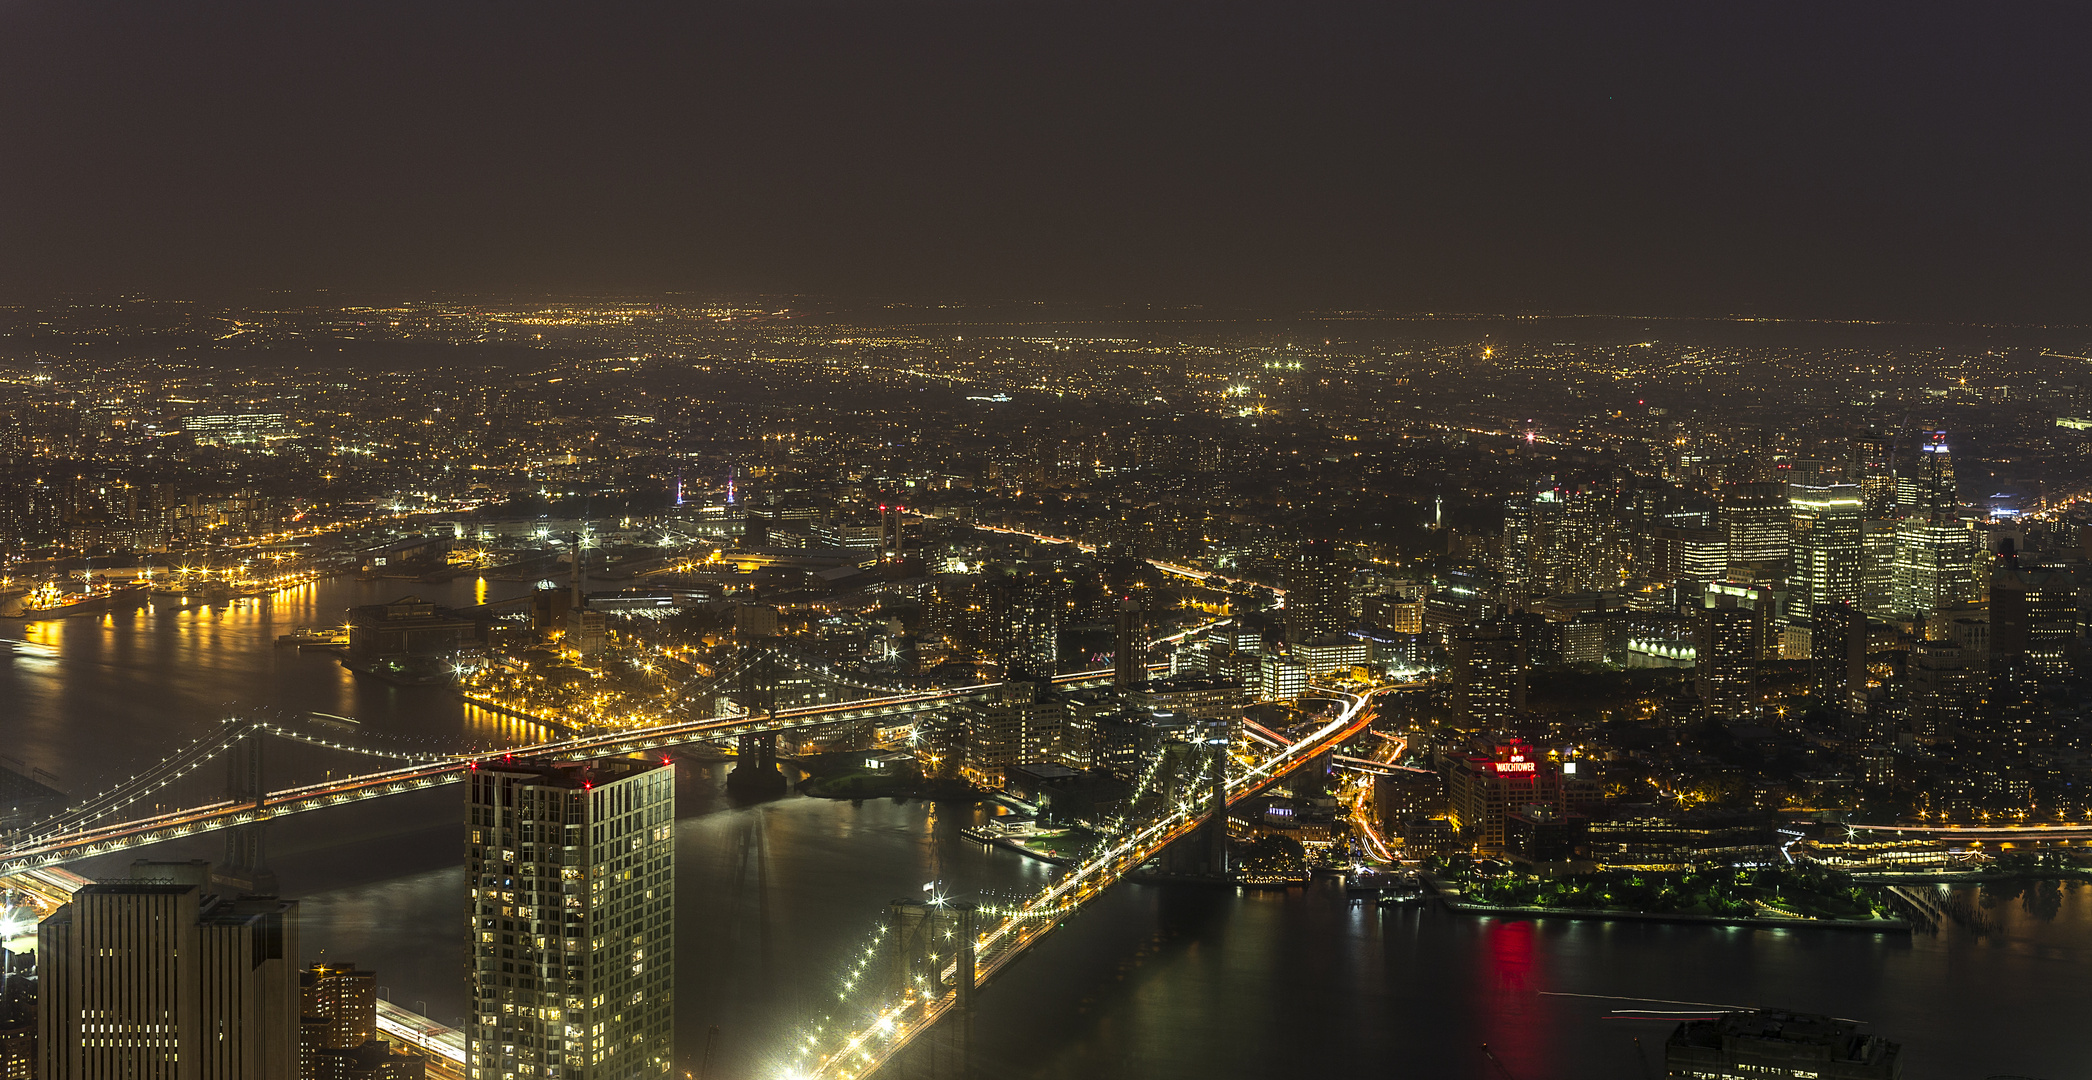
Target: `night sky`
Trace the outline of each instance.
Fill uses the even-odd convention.
[[[2092,6],[2012,4],[1508,4],[741,0],[671,4],[280,1],[264,4],[0,0],[0,290],[18,296],[110,289],[193,296],[241,289],[807,292],[834,295],[1497,312],[1536,311],[2092,322]]]

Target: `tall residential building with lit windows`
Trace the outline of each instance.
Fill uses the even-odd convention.
[[[467,1065],[472,1080],[620,1080],[667,1075],[673,1058],[674,776],[664,761],[609,757],[592,761],[504,760],[481,763],[470,775],[467,822],[468,911],[474,946],[472,1023],[468,1031]]]
[[[1339,559],[1333,544],[1323,540],[1301,542],[1286,569],[1287,596],[1284,614],[1286,635],[1289,641],[1309,641],[1340,634],[1350,629],[1348,570]]]

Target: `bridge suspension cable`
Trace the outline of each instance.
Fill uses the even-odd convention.
[[[218,730],[198,737],[187,746],[118,785],[22,830],[33,835],[46,835],[78,829],[131,806],[176,783],[237,746],[252,733],[263,732],[294,741],[384,759],[419,762],[452,760],[457,756],[449,753],[382,749],[326,738],[269,721],[243,717],[226,717]]]
[[[458,755],[452,753],[382,749],[333,740],[269,723],[264,721],[255,723],[256,729],[287,739],[304,743],[373,757],[403,761],[424,762],[454,760]]]
[[[199,737],[180,750],[166,757],[143,772],[48,819],[33,824],[25,831],[40,834],[64,831],[105,817],[163,789],[232,748],[245,734],[244,730],[232,726],[235,722],[229,718],[219,730]]]

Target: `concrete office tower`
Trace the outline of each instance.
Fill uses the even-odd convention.
[[[301,1019],[301,1080],[423,1080],[428,1065],[425,1058],[405,1053],[396,1053],[377,1033],[376,974],[358,969],[351,963],[319,963],[300,971]]]
[[[1898,521],[1869,519],[1862,526],[1861,589],[1861,607],[1870,614],[1879,617],[1891,616],[1894,611],[1894,588]]]
[[[1289,641],[1308,641],[1340,634],[1350,629],[1348,575],[1345,568],[1337,558],[1334,545],[1327,541],[1307,541],[1299,545],[1287,569],[1287,592],[1284,611],[1286,632]]]
[[[1990,668],[1998,672],[2021,664],[2040,677],[2053,680],[2069,675],[2077,660],[2079,607],[2077,583],[2069,573],[2057,568],[2022,566],[2008,539],[1992,564],[1989,589],[1993,628]]]
[[[1810,656],[1812,683],[1819,698],[1830,707],[1856,713],[1863,712],[1868,682],[1868,621],[1866,613],[1851,603],[1820,603],[1814,606]]]
[[[1790,581],[1789,621],[1796,626],[1812,626],[1815,605],[1857,604],[1862,594],[1864,499],[1858,485],[1793,486],[1790,491],[1792,530],[1793,571]]]
[[[1785,483],[1776,482],[1730,483],[1723,491],[1720,515],[1722,528],[1727,540],[1727,555],[1731,576],[1739,576],[1739,568],[1757,564],[1783,563],[1789,557],[1792,512]]]
[[[39,926],[39,1055],[45,1080],[271,1080],[298,1075],[297,904],[272,898],[207,895],[208,865],[141,863],[134,867],[134,880],[87,885]]]
[[[674,771],[659,760],[610,758],[590,761],[504,760],[481,763],[468,778],[466,870],[474,960],[471,981],[474,1014],[467,1035],[467,1065],[482,1080],[621,1080],[668,1075],[673,1058]]]

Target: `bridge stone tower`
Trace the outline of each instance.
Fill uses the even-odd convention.
[[[731,793],[744,797],[773,797],[786,792],[788,782],[776,763],[778,744],[776,732],[747,733],[738,737],[738,761],[726,780]],[[740,671],[739,701],[749,716],[773,714],[777,707],[777,657],[759,640],[745,640],[740,647],[739,667]]]
[[[253,721],[241,721],[243,729],[237,741],[226,754],[228,773],[226,793],[229,800],[253,807],[255,820],[234,826],[225,832],[225,857],[221,864],[213,868],[212,877],[222,886],[253,894],[274,895],[278,890],[277,878],[266,866],[266,839],[264,763],[264,734]]]
[[[1194,800],[1204,804],[1210,817],[1196,832],[1165,850],[1160,861],[1165,873],[1178,876],[1201,877],[1226,875],[1231,870],[1226,796],[1228,737],[1225,723],[1206,723],[1192,741],[1165,746],[1165,766],[1172,774],[1162,786],[1170,803],[1188,803]]]
[[[973,903],[896,900],[890,904],[888,932],[888,970],[884,1000],[901,1000],[904,995],[935,1000],[949,993],[955,997],[951,1008],[934,1026],[885,1063],[876,1073],[880,1080],[970,1080],[972,1074],[970,1049],[976,987],[976,946],[979,924],[977,908]]]

